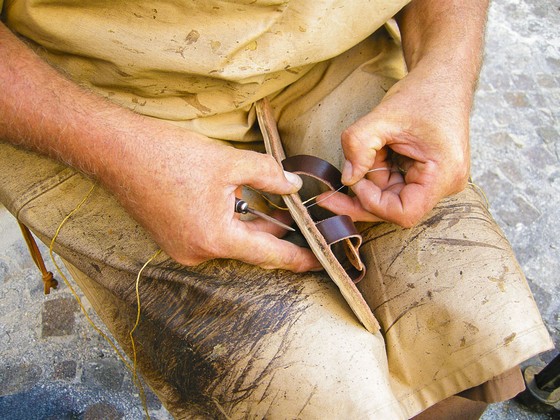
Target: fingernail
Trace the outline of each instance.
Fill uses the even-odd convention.
[[[302,186],[303,182],[301,178],[296,174],[290,172],[284,171],[284,174],[287,180],[299,190]]]
[[[342,175],[341,179],[342,183],[346,184],[350,182],[352,178],[352,173],[353,169],[352,165],[350,161],[346,160],[344,163],[343,168]]]

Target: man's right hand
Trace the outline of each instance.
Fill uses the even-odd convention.
[[[166,253],[182,264],[193,265],[215,258],[232,258],[265,268],[282,268],[297,272],[320,269],[320,264],[310,251],[278,238],[284,231],[272,224],[259,219],[252,221],[240,221],[238,214],[234,213],[235,193],[241,185],[247,185],[261,191],[278,194],[295,193],[301,186],[301,179],[296,175],[284,172],[274,159],[269,156],[254,152],[236,149],[191,132],[161,122],[147,121],[139,116],[142,126],[136,133],[136,142],[122,141],[118,143],[129,145],[106,159],[114,162],[98,176],[114,192],[125,207],[149,232]],[[126,136],[131,136],[131,131],[127,129]]]

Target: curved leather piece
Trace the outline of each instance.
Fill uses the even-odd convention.
[[[362,243],[362,237],[359,233],[350,217],[346,215],[338,215],[323,220],[316,223],[316,226],[330,246],[342,241],[345,254],[352,266],[347,266],[346,269],[351,279],[357,284],[365,275],[365,268],[360,258],[359,249]]]
[[[340,215],[335,216],[316,222],[316,226],[325,239],[327,243],[332,249],[334,244],[342,242],[344,253],[350,264],[343,264],[350,278],[356,283],[360,281],[365,275],[365,268],[359,256],[359,248],[362,242],[361,236],[358,232],[349,216]],[[347,189],[341,182],[341,173],[337,168],[328,162],[320,158],[309,155],[294,155],[285,159],[281,162],[284,169],[294,173],[309,176],[318,180],[334,191],[340,191],[346,193]],[[339,260],[345,255],[336,255]]]
[[[348,237],[359,238],[359,245],[361,245],[361,237],[352,221],[350,217],[345,215],[337,215],[317,222],[316,226],[323,235],[329,245]]]
[[[302,174],[315,178],[327,185],[331,190],[339,190],[344,193],[347,193],[347,187],[342,184],[340,171],[334,166],[328,162],[320,158],[309,155],[297,155],[288,157],[282,161],[282,165],[285,170],[290,172]]]

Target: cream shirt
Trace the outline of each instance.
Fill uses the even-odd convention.
[[[252,140],[249,130],[253,123],[250,110],[256,100],[278,91],[302,77],[317,63],[341,54],[373,33],[406,4],[408,0],[240,0],[224,1],[214,0],[136,1],[8,0],[0,1],[3,21],[15,32],[28,39],[45,59],[81,84],[119,104],[144,115],[167,120],[215,138],[227,140]]]

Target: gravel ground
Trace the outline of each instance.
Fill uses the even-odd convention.
[[[559,121],[560,97],[560,2],[556,0],[494,0],[491,9],[487,39],[486,57],[472,119],[473,180],[486,191],[493,214],[511,242],[527,277],[545,322],[556,344],[560,350],[560,295],[558,291],[560,267],[560,155]],[[88,324],[66,285],[47,296],[43,296],[40,278],[30,258],[15,221],[4,208],[0,207],[0,350],[0,419],[139,419],[143,417],[138,391],[132,383],[131,376],[109,346]],[[514,400],[490,406],[482,419],[538,419],[559,418],[558,414],[532,413]],[[169,415],[153,395],[148,394],[150,416],[155,419],[169,419]],[[557,354],[557,349],[527,362],[535,365],[546,364]],[[85,300],[84,306],[99,326],[97,318]],[[48,255],[46,248],[42,246],[43,255]]]

